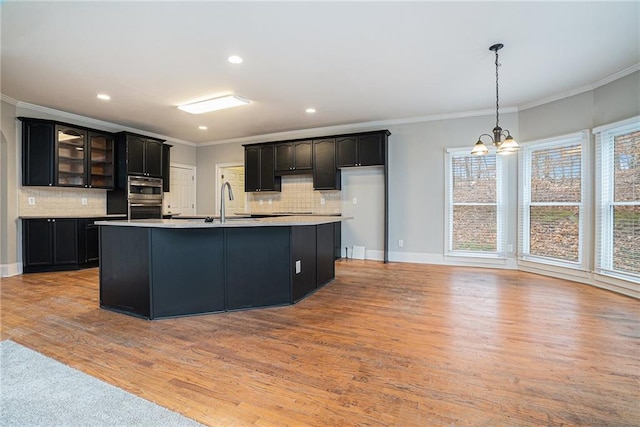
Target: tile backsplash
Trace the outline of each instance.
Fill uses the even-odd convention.
[[[281,188],[281,192],[248,193],[248,211],[255,214],[264,213],[292,212],[297,213],[332,214],[340,214],[342,210],[341,190],[313,190],[313,180],[311,175],[290,175],[288,176],[282,176]]]
[[[92,215],[101,216],[106,214],[106,190],[53,187],[55,188],[41,187],[21,187],[18,193],[18,202],[19,216],[48,216],[63,215],[67,216],[72,215]],[[35,204],[29,204],[30,197]],[[82,203],[86,200],[86,206]]]

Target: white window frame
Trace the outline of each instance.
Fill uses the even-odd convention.
[[[585,234],[586,225],[589,221],[590,216],[587,211],[590,186],[587,173],[590,162],[590,152],[589,147],[590,133],[587,129],[583,131],[567,135],[529,142],[521,145],[519,156],[520,177],[519,184],[519,241],[518,260],[587,271],[587,258],[585,254],[589,247],[586,243]],[[557,206],[561,203],[531,203],[531,153],[543,149],[556,148],[576,144],[581,144],[581,202],[566,202],[560,204],[570,206],[579,206],[579,228],[578,261],[570,261],[530,254],[530,206]]]
[[[505,156],[495,154],[495,152],[488,155],[496,156],[496,218],[497,244],[495,252],[479,251],[468,251],[452,250],[453,240],[453,208],[454,204],[453,199],[453,176],[452,159],[462,157],[472,157],[468,148],[446,149],[445,162],[445,243],[445,248],[444,252],[446,256],[455,257],[480,258],[502,260],[507,259],[506,246],[506,230],[505,211],[506,189],[503,178],[505,171]],[[477,203],[477,205],[495,205],[492,203]]]
[[[602,275],[633,282],[640,283],[640,276],[632,273],[614,270],[613,265],[613,207],[623,205],[640,205],[640,201],[636,202],[613,202],[614,192],[613,186],[614,182],[612,175],[614,171],[614,137],[634,132],[640,131],[640,116],[626,120],[595,128],[593,131],[596,138],[596,199],[595,203],[596,215],[595,227],[596,235],[595,272]]]

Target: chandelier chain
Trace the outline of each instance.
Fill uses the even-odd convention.
[[[495,61],[496,71],[495,76],[496,74],[496,128],[500,127],[499,126],[499,88],[498,69],[499,65],[498,58],[498,51],[496,48],[495,53]]]

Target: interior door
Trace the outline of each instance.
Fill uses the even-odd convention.
[[[164,194],[164,214],[196,215],[196,192],[195,167],[189,166],[182,166],[170,165],[170,191]]]
[[[220,183],[229,182],[234,196],[234,201],[229,200],[227,195],[225,193],[225,211],[227,214],[240,213],[245,213],[245,188],[244,184],[245,176],[243,166],[233,166],[229,167],[224,167],[220,168],[220,174],[219,181]],[[217,194],[216,201],[217,214],[220,208],[219,194]]]

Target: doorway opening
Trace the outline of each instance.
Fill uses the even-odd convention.
[[[216,165],[216,196],[215,205],[217,214],[220,210],[220,190],[224,182],[229,182],[234,196],[234,201],[225,199],[225,209],[228,214],[239,214],[246,213],[246,209],[247,205],[244,180],[244,165],[241,163],[227,163]]]
[[[163,202],[163,213],[166,215],[176,215],[187,216],[196,214],[196,167],[190,165],[170,164],[170,191],[164,193]]]

